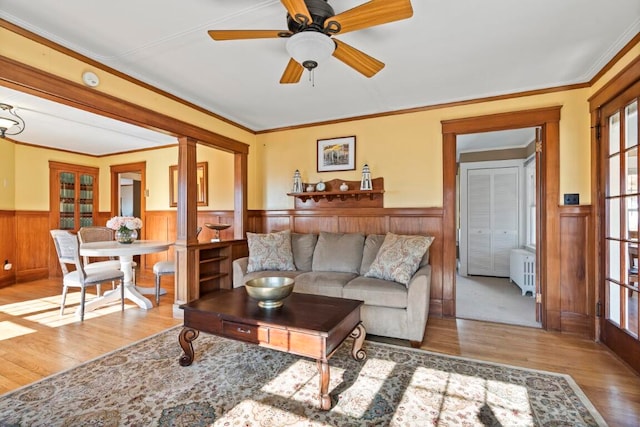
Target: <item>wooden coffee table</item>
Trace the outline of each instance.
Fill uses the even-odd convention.
[[[200,331],[255,344],[273,349],[316,359],[320,378],[320,407],[324,410],[331,409],[331,401],[328,391],[330,375],[329,359],[346,338],[350,337],[354,338],[351,354],[355,360],[361,361],[366,358],[366,352],[362,347],[366,334],[360,318],[360,307],[363,301],[306,294],[294,293],[285,299],[283,307],[275,309],[258,308],[257,302],[248,297],[245,289],[242,287],[231,290],[220,290],[206,297],[180,306],[184,311],[184,326],[179,336],[179,342],[184,352],[179,361],[182,366],[189,366],[194,359],[193,341],[198,337]]]

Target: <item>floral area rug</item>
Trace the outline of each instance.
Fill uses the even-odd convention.
[[[328,411],[320,411],[318,395],[319,380],[317,366],[313,360],[202,333],[194,342],[195,359],[191,366],[183,367],[177,363],[182,351],[178,343],[179,326],[38,382],[0,396],[0,426],[264,426],[572,426],[592,426],[606,424],[571,378],[567,376],[440,355],[424,351],[368,341],[363,345],[368,357],[361,363],[350,357],[351,340],[347,340],[330,360],[332,409]]]

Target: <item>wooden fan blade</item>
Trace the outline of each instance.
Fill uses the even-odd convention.
[[[291,35],[292,33],[286,30],[209,30],[208,33],[212,39],[219,41],[230,40],[250,39],[271,38],[286,37]]]
[[[341,41],[336,39],[332,39],[336,44],[336,48],[333,54],[333,56],[367,77],[371,77],[378,73],[385,65],[384,63]]]
[[[280,83],[283,84],[298,83],[301,77],[304,70],[303,66],[296,61],[292,58],[291,58],[281,78]]]
[[[325,28],[330,32],[336,34],[341,34],[383,24],[409,18],[413,16],[413,11],[410,0],[372,0],[368,2],[327,19],[325,23]]]
[[[310,13],[304,1],[305,0],[281,0],[281,2],[285,7],[291,17],[299,23],[307,25],[311,24],[312,20]]]

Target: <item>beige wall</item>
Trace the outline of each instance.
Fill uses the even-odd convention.
[[[583,204],[590,204],[590,142],[588,98],[633,59],[640,56],[640,44],[628,52],[594,87],[531,96],[368,119],[255,135],[215,119],[114,76],[98,71],[101,81],[99,89],[128,101],[168,114],[172,114],[183,120],[235,139],[250,145],[248,187],[248,209],[285,209],[294,207],[293,199],[285,194],[290,191],[294,169],[300,169],[304,181],[330,180],[336,178],[359,181],[363,163],[369,164],[373,177],[385,177],[385,207],[421,207],[442,206],[442,146],[441,121],[446,120],[552,106],[562,106],[560,126],[560,193],[579,193]],[[150,192],[147,209],[168,209],[168,166],[176,162],[175,149],[164,149],[157,152],[134,153],[123,157],[92,159],[70,155],[81,163],[101,166],[100,210],[108,210],[108,165],[143,160],[147,160],[147,179]],[[5,41],[0,47],[1,54],[79,83],[82,71],[88,68],[84,63],[0,28],[0,35]],[[44,209],[48,208],[45,162],[42,155],[36,155],[37,171],[33,172],[33,159],[26,148],[15,148],[15,209]],[[349,135],[356,135],[356,171],[316,173],[316,140]],[[232,159],[214,156],[209,167],[211,188],[218,193],[220,209],[230,208],[231,187],[224,181],[233,177],[224,171],[232,170]],[[6,195],[9,202],[2,205],[11,208],[11,191],[3,188],[0,181],[0,195]],[[0,145],[0,153],[11,152],[12,148]],[[65,153],[60,160],[72,162]]]
[[[99,211],[110,211],[110,166],[136,162],[146,162],[146,189],[149,194],[146,201],[147,210],[163,210],[176,209],[169,207],[169,166],[177,164],[177,146],[148,151],[137,152],[100,158],[13,143],[0,139],[0,209],[11,210],[22,210],[45,211],[49,209],[49,160],[100,168]],[[234,205],[233,170],[233,154],[203,146],[199,146],[197,152],[198,161],[208,162],[209,205],[198,208],[204,210],[233,210]],[[6,178],[7,186],[3,186]]]
[[[336,178],[359,180],[363,163],[367,163],[371,169],[373,177],[385,177],[385,207],[438,207],[443,205],[442,184],[442,144],[441,121],[459,118],[562,105],[560,128],[561,192],[580,193],[583,203],[590,204],[590,141],[588,101],[589,92],[586,88],[540,95],[397,115],[257,135],[262,167],[258,174],[265,184],[263,199],[265,209],[277,209],[292,208],[294,203],[285,193],[290,190],[294,169],[299,169],[305,181],[329,180]],[[316,173],[316,139],[356,135],[356,171],[324,173]]]
[[[14,160],[15,154],[15,145],[5,139],[0,139],[0,210],[15,210],[15,164]]]

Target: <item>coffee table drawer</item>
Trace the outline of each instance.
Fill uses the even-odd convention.
[[[250,325],[242,323],[222,320],[222,334],[230,338],[253,343],[269,343],[269,329],[255,325]]]

